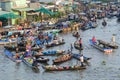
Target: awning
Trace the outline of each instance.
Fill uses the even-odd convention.
[[[11,12],[4,11],[0,11],[0,15],[6,14]]]
[[[15,8],[12,10],[21,11],[19,12],[24,11],[26,11],[35,10],[31,8]]]

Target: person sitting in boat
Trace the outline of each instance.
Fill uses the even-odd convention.
[[[70,54],[71,54],[71,51],[68,49],[67,53]]]
[[[14,57],[17,59],[21,58],[20,57],[20,55],[18,53],[17,51]]]
[[[78,30],[75,35],[77,35],[75,36],[79,35]]]
[[[30,53],[28,49],[27,49],[25,53],[24,52],[24,57],[29,57],[30,55]]]
[[[94,35],[92,38],[92,42],[95,44],[96,43],[96,39]]]
[[[84,66],[83,62],[84,64],[84,58],[82,53],[80,57],[81,66],[83,67]]]
[[[80,38],[79,43],[81,49],[82,47],[82,38]]]

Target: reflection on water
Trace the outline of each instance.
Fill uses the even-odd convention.
[[[115,50],[114,51],[114,52],[108,55],[105,54],[96,49],[89,45],[89,44],[88,40],[92,38],[92,36],[94,36],[98,39],[101,39],[110,42],[112,34],[116,34],[116,39],[117,43],[120,43],[119,41],[120,37],[119,27],[119,23],[116,22],[116,19],[113,19],[109,20],[108,18],[108,24],[107,26],[103,28],[101,24],[102,20],[97,20],[99,21],[99,25],[97,28],[88,30],[86,31],[79,31],[83,40],[83,44],[85,49],[84,49],[82,53],[86,56],[91,57],[93,58],[90,60],[90,64],[87,68],[86,70],[65,71],[59,71],[45,72],[43,68],[41,66],[45,64],[40,64],[40,72],[38,73],[34,73],[31,68],[30,68],[24,64],[23,63],[17,64],[13,62],[7,58],[2,54],[0,53],[0,80],[120,80],[120,65],[119,67],[120,61],[119,62],[120,57],[120,53],[119,55],[120,50],[119,48]],[[60,36],[61,36],[65,39],[66,43],[67,44],[63,45],[48,49],[51,50],[60,49],[67,50],[70,48],[70,44],[77,40],[76,38],[72,37],[72,34],[68,32],[69,33],[60,34]],[[65,62],[62,64],[60,64],[60,66],[67,65],[73,65],[80,64],[80,62],[74,59],[70,59],[72,60]],[[47,63],[52,64],[52,60],[56,58],[58,56],[46,56],[51,59],[51,60]],[[79,51],[75,49],[74,48],[73,53],[79,53]],[[2,52],[3,51],[3,47],[0,47],[0,52]],[[101,64],[104,62],[105,62],[105,64]]]

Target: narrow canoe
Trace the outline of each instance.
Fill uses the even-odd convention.
[[[83,46],[81,49],[79,44],[78,41],[75,41],[74,44],[75,49],[82,50],[83,50]]]
[[[114,49],[117,49],[118,47],[118,45],[110,43],[107,42],[102,40],[98,40],[99,42],[99,44],[101,44],[105,45]]]
[[[91,46],[92,46],[101,51],[105,53],[110,53],[114,50],[111,48],[103,45],[99,45],[99,43],[93,43],[91,39],[89,41]]]
[[[78,34],[76,34],[76,32],[72,34],[74,37],[79,38],[81,36]]]
[[[47,71],[59,71],[72,70],[82,70],[86,69],[86,66],[75,65],[73,66],[59,66],[53,65],[50,65],[46,66],[41,66]]]
[[[26,47],[19,47],[6,45],[5,47],[4,45],[4,48],[11,51],[15,51],[17,47],[19,50],[20,51],[25,51],[26,49]],[[32,47],[31,50],[37,51],[43,49],[40,47]]]
[[[8,50],[4,50],[4,54],[10,59],[14,62],[18,62],[17,63],[21,62],[21,59],[17,59],[13,57],[16,56],[11,52]]]
[[[72,54],[72,57],[78,60],[80,60],[80,56],[82,55],[79,54]],[[84,57],[84,62],[87,62],[92,58],[88,57],[82,56]]]
[[[39,70],[38,66],[33,66],[33,59],[30,57],[25,57],[27,58],[22,58],[23,63],[25,63],[28,67],[32,68],[35,72],[39,72]]]
[[[65,54],[61,56],[56,58],[56,59],[53,60],[53,64],[55,64],[65,62],[71,59],[72,57],[72,55],[70,54]]]
[[[42,63],[47,63],[49,60],[49,58],[45,58],[40,56],[38,57],[36,57],[36,61]]]
[[[51,50],[49,51],[45,51],[36,53],[35,56],[50,56],[57,55],[61,55],[66,51],[64,50]]]

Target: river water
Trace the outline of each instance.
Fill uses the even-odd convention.
[[[36,73],[32,71],[32,69],[27,66],[23,63],[21,63],[18,65],[10,60],[4,56],[3,51],[3,46],[0,47],[0,80],[120,80],[120,60],[119,62],[120,56],[120,50],[119,48],[115,50],[110,54],[105,54],[89,45],[89,39],[91,39],[93,35],[94,37],[95,35],[96,39],[101,39],[110,42],[112,35],[112,34],[116,34],[116,42],[120,45],[119,38],[120,40],[120,23],[117,23],[116,17],[111,19],[105,19],[108,21],[108,25],[107,26],[103,28],[101,24],[102,20],[98,20],[98,27],[94,29],[90,29],[85,31],[79,31],[81,35],[83,42],[84,49],[82,53],[86,56],[88,57],[92,57],[92,59],[90,61],[90,65],[84,70],[66,71],[59,71],[45,72],[44,69],[43,70],[41,66],[44,64],[40,64],[40,73]],[[51,50],[58,49],[68,50],[69,47],[70,49],[70,43],[75,43],[73,42],[77,39],[73,37],[72,38],[72,34],[68,32],[69,33],[59,34],[65,39],[66,43],[66,44],[60,46],[54,47],[56,48],[51,48]],[[80,64],[77,60],[73,59],[72,59],[69,61],[65,62],[62,64],[59,65],[73,65]],[[52,64],[52,59],[53,59],[57,57],[55,56],[51,56],[49,57],[51,60],[47,63]],[[75,49],[73,51],[74,53],[78,53],[79,51]],[[105,64],[102,63],[105,62]]]

